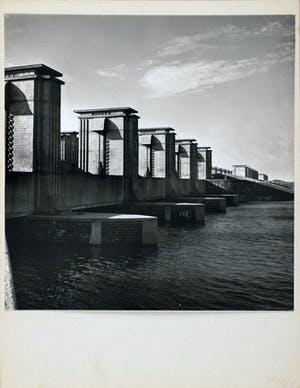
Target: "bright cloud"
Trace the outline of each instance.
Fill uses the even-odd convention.
[[[140,82],[142,86],[150,92],[149,97],[155,98],[171,96],[177,94],[205,90],[209,89],[219,84],[248,77],[252,75],[265,72],[278,63],[283,63],[293,60],[293,46],[288,44],[282,47],[276,52],[268,54],[261,58],[255,58],[257,57],[235,60],[194,61],[189,63],[167,64],[154,67],[145,73]]]
[[[194,35],[179,36],[170,40],[158,50],[157,56],[161,57],[172,56],[181,54],[192,51],[198,48],[206,48],[217,47],[214,45],[209,45],[205,42],[210,42],[217,41],[214,43],[218,44],[218,38],[225,36],[237,39],[248,38],[260,36],[272,36],[291,37],[294,33],[293,27],[289,25],[284,25],[277,21],[270,21],[269,23],[262,25],[258,25],[252,30],[232,25],[229,24],[207,32]]]
[[[103,68],[96,70],[96,75],[97,73],[100,77],[107,78],[114,78],[121,79],[121,80],[126,78],[127,66],[124,64],[121,64],[107,68]]]

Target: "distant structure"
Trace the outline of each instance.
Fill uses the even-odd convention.
[[[259,173],[259,178],[258,179],[262,181],[268,181],[268,175],[267,175],[263,173]]]
[[[175,133],[173,128],[169,127],[159,127],[157,128],[142,128],[138,130],[139,138],[139,175],[143,177],[166,178],[175,177]]]
[[[233,165],[233,175],[250,178],[258,180],[258,171],[246,165]]]

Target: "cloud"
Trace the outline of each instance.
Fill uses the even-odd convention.
[[[240,39],[262,36],[279,36],[285,38],[294,36],[294,28],[290,25],[285,25],[277,21],[269,21],[268,23],[256,25],[253,29],[242,28],[234,25],[228,24],[204,33],[200,33],[193,35],[178,36],[170,40],[158,49],[157,56],[162,57],[178,55],[186,53],[201,48],[216,48],[220,43],[220,39],[224,36],[231,39],[242,40]],[[210,41],[210,44],[205,43]]]
[[[200,33],[195,35],[191,35],[179,36],[174,38],[169,41],[159,49],[157,55],[162,57],[165,56],[169,56],[183,54],[183,53],[195,50],[197,48],[202,47],[207,48],[212,46],[204,43],[203,42],[215,39],[226,34],[237,34],[241,33],[241,29],[235,26],[231,25],[227,25],[220,28],[204,33]]]
[[[128,70],[127,66],[124,64],[120,64],[107,68],[102,68],[95,71],[98,76],[105,78],[116,78],[122,80],[123,80],[126,78],[126,74]]]
[[[140,66],[143,67],[145,67],[153,65],[155,62],[155,60],[153,59],[145,59],[145,60],[141,62]]]
[[[169,63],[154,67],[145,73],[143,77],[140,81],[141,86],[149,91],[149,97],[158,98],[170,96],[185,93],[208,90],[220,84],[249,77],[255,74],[263,73],[267,71],[276,64],[281,63],[288,62],[293,60],[293,45],[287,44],[281,47],[277,52],[268,54],[261,58],[254,57],[235,60],[218,60],[210,61],[200,60],[184,63]]]
[[[252,35],[256,36],[259,35],[269,35],[273,36],[275,35],[279,35],[282,37],[290,37],[294,35],[295,31],[294,32],[294,27],[291,25],[286,25],[282,24],[278,21],[271,21],[265,25],[256,26],[256,27],[253,32]]]

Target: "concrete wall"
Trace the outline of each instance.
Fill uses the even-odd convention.
[[[178,179],[176,183],[175,181],[174,189],[176,196],[189,195],[193,192],[193,188],[192,190],[193,185],[191,180],[183,179]]]
[[[206,189],[207,193],[215,194],[224,193],[236,193],[236,191],[234,191],[234,184],[232,180],[228,179],[211,179],[206,182]]]
[[[239,180],[232,180],[230,178],[226,179],[214,179],[207,181],[207,193],[226,193],[239,194],[241,199],[245,199],[251,201],[261,201],[259,200],[267,201],[294,200],[294,197],[292,193],[288,193],[271,186],[267,186],[259,182],[260,181],[255,182]]]
[[[67,174],[62,176],[61,183],[61,197],[64,205],[69,209],[86,208],[110,203],[121,202],[124,198],[124,181],[123,177],[113,176],[98,176],[81,173],[76,173],[72,174]]]
[[[205,181],[203,180],[198,180],[176,179],[172,179],[169,184],[172,188],[171,192],[173,197],[182,196],[187,196],[200,194],[204,194],[205,192]]]
[[[195,194],[205,194],[206,185],[205,180],[201,180],[191,181],[191,180],[172,178],[174,179],[154,178],[147,178],[139,177],[138,182],[138,188],[135,194],[137,200],[146,200],[176,198],[176,197],[185,195],[188,196]]]
[[[20,216],[32,214],[34,210],[34,173],[12,173],[7,175],[6,179],[5,194],[5,213],[6,217]]]
[[[125,182],[123,177],[115,176],[98,176],[79,172],[61,174],[60,192],[59,199],[61,210],[87,208],[109,204],[122,202],[126,198],[125,193]],[[189,180],[181,179],[149,178],[139,177],[136,183],[134,193],[134,198],[141,201],[157,199],[163,199],[187,195],[187,196],[199,193],[205,193],[205,181],[200,180],[193,182]],[[29,173],[15,173],[13,179],[8,178],[6,186],[6,217],[19,216],[32,214],[34,211],[34,175]]]
[[[166,198],[166,179],[160,178],[149,178],[139,177],[138,180],[138,184],[136,192],[135,190],[135,195],[137,200],[145,200],[158,199],[162,199]]]
[[[55,197],[54,203],[49,197],[48,209],[52,211],[71,209],[77,209],[98,206],[105,204],[120,202],[124,199],[124,181],[123,177],[114,176],[107,176],[103,177],[80,173],[69,173],[61,175],[61,191],[59,196]],[[7,178],[5,191],[6,197],[5,209],[6,217],[14,217],[32,214],[35,212],[34,203],[34,181],[37,177],[31,173],[14,173]]]
[[[206,190],[206,180],[195,180],[194,184],[195,190],[195,192],[203,194],[205,194]]]

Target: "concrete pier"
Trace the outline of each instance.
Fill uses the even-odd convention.
[[[139,202],[132,204],[128,205],[129,212],[136,212],[142,214],[149,215],[157,217],[159,221],[163,222],[172,223],[196,223],[201,225],[205,225],[205,208],[203,204],[198,203],[176,202]]]
[[[205,206],[205,212],[208,213],[225,213],[226,211],[226,200],[225,198],[217,197],[202,197],[198,196],[196,197],[186,197],[178,198],[179,201],[184,201],[188,203],[193,203],[204,204]]]
[[[224,198],[226,201],[226,206],[238,206],[240,201],[239,200],[239,195],[235,194],[209,194],[209,197],[215,197]]]
[[[59,170],[60,160],[60,128],[61,86],[65,83],[59,79],[63,75],[59,72],[42,64],[37,65],[10,67],[5,70],[5,107],[6,153],[6,212],[11,214],[30,213],[46,213],[52,210],[51,204],[53,199],[60,195],[60,174]]]
[[[131,245],[146,246],[157,246],[157,218],[145,215],[129,214],[103,213],[94,213],[82,212],[77,214],[55,215],[35,215],[14,221],[14,235],[23,240],[31,240],[44,242],[86,244],[101,246]],[[12,226],[8,229],[12,230]]]

